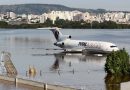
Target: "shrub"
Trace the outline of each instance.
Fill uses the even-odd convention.
[[[115,74],[119,75],[130,74],[130,69],[129,56],[125,49],[121,49],[123,50],[116,51],[112,51],[107,57],[105,67],[105,71],[109,74]]]

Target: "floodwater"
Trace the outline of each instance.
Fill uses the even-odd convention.
[[[90,90],[120,90],[121,83],[129,81],[130,79],[129,77],[111,77],[106,74],[104,70],[104,67],[106,56],[91,55],[77,54],[66,54],[60,53],[63,51],[57,47],[52,44],[56,41],[51,31],[47,30],[27,29],[26,30],[22,29],[0,29],[0,52],[3,51],[10,52],[11,54],[11,59],[16,68],[18,72],[18,76],[21,77],[29,79],[48,83],[53,84],[68,86],[75,87],[79,89]],[[73,36],[72,37],[72,39],[94,40],[103,41],[108,41],[114,43],[120,48],[126,48],[126,49],[130,54],[130,30],[116,30],[118,29],[111,30],[103,29],[105,30],[96,29],[98,30],[88,29],[89,30],[81,29],[82,30],[76,29],[64,29],[60,31],[64,34]],[[15,87],[15,85],[11,83],[2,83],[0,80],[0,89],[3,90],[32,90],[32,88],[21,86],[19,86]],[[29,67],[34,67],[36,70],[36,74],[32,75],[28,74]]]

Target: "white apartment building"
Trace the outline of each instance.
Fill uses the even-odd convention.
[[[36,18],[36,17],[39,18],[40,23],[44,23],[47,19],[48,18],[52,20],[53,22],[54,23],[57,18],[71,21],[78,21],[83,20],[89,23],[94,22],[92,21],[96,21],[100,23],[100,22],[107,21],[113,21],[117,23],[121,23],[128,22],[126,23],[130,22],[130,13],[116,12],[109,12],[101,14],[97,14],[85,12],[85,13],[78,11],[52,11],[48,13],[45,13],[39,16],[40,17],[33,15],[28,15],[28,19],[29,21]]]
[[[0,20],[3,20],[4,18],[4,14],[0,14]]]
[[[29,15],[23,14],[20,16],[24,19],[27,19],[29,17],[27,16]]]
[[[109,12],[101,14],[91,13],[85,12],[85,13],[78,11],[52,11],[48,13],[44,13],[41,15],[32,15],[34,14],[25,15],[27,14],[17,15],[13,12],[8,12],[5,14],[0,14],[0,20],[10,21],[14,20],[15,21],[20,20],[18,21],[23,20],[27,20],[29,24],[30,22],[30,24],[33,23],[44,23],[47,19],[48,18],[52,20],[53,22],[54,23],[57,18],[71,21],[78,21],[83,20],[89,23],[94,22],[92,21],[96,21],[100,23],[100,22],[107,21],[113,21],[117,23],[128,24],[130,24],[130,13],[126,12],[128,13],[120,12]]]
[[[7,12],[6,14],[7,18],[14,19],[18,16],[13,12]]]
[[[109,21],[113,21],[117,23],[123,23],[128,22],[128,21],[130,18],[129,19],[129,14],[126,15],[125,13],[121,12],[110,12],[112,13],[109,12],[107,13],[105,13],[104,16],[104,20]],[[127,17],[127,15],[128,15],[128,16]]]
[[[77,11],[72,11],[74,12],[68,11],[52,11],[49,13],[45,13],[40,16],[40,22],[43,23],[47,20],[47,18],[51,19],[53,22],[54,23],[57,18],[71,21],[72,19],[73,21],[73,16],[77,14]],[[79,12],[78,11],[78,13],[79,13]]]
[[[67,11],[50,11],[52,12],[48,13],[48,18],[50,18],[53,22],[54,23],[57,18],[67,20],[71,20],[69,21],[73,20],[73,12]]]
[[[126,13],[125,17],[128,24],[130,24],[130,13]]]
[[[29,24],[34,23],[39,23],[40,21],[40,15],[37,15],[29,14],[27,18],[28,20],[28,22]]]
[[[89,22],[91,17],[90,14],[91,13],[86,12],[82,14],[82,20],[87,21]]]

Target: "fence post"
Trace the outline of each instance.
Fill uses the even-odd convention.
[[[44,90],[47,90],[47,85],[48,84],[44,83]]]
[[[15,86],[17,87],[18,80],[16,76],[15,79]]]

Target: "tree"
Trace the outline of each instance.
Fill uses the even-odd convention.
[[[58,16],[55,21],[55,26],[62,28],[66,23],[67,22],[63,19],[59,19]]]
[[[50,19],[48,17],[44,24],[47,26],[52,26],[53,25],[53,21]]]
[[[0,21],[0,28],[3,28],[8,26],[8,23],[4,21]]]
[[[116,51],[112,51],[107,57],[105,67],[105,71],[109,74],[114,74],[119,75],[130,74],[130,69],[129,56],[125,49],[121,49],[123,50]]]

